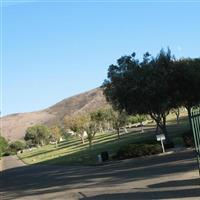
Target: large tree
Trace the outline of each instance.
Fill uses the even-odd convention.
[[[147,114],[151,116],[155,121],[157,125],[165,135],[169,142],[169,138],[166,127],[166,117],[169,113],[172,106],[170,101],[171,97],[170,95],[169,78],[170,73],[173,66],[173,58],[169,49],[167,52],[161,50],[157,57],[151,57],[149,53],[144,54],[143,61],[141,62],[135,58],[135,53],[130,56],[126,56],[122,57],[117,61],[117,65],[110,65],[108,72],[108,78],[103,85],[104,89],[104,93],[106,96],[108,101],[112,103],[113,106],[119,110],[126,110],[130,114]]]
[[[190,117],[190,112],[192,107],[197,105],[200,104],[200,58],[196,59],[192,59],[188,58],[189,59],[181,59],[174,62],[174,66],[172,72],[170,76],[170,80],[171,84],[170,83],[171,88],[170,89],[172,98],[170,99],[173,103],[173,107],[178,107],[182,106],[186,107],[186,108],[188,112],[188,116]],[[190,124],[191,126],[191,121]]]

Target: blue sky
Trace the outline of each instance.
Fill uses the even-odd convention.
[[[64,1],[56,2],[35,1],[31,3],[24,3],[17,1],[4,1],[2,9],[3,22],[2,27],[3,44],[2,48],[3,56],[2,64],[3,70],[2,90],[3,102],[3,115],[19,112],[28,112],[43,109],[65,98],[91,89],[100,86],[106,77],[108,66],[116,61],[120,56],[136,52],[139,59],[146,50],[155,56],[161,48],[169,46],[176,57],[200,57],[200,1],[186,2],[171,1],[171,3],[154,1],[150,3],[137,1],[136,3],[130,1],[122,2],[99,2],[92,1],[88,2],[83,1],[69,2]]]

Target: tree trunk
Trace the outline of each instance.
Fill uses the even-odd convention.
[[[157,135],[159,131],[159,127],[157,123],[156,124],[156,135]]]
[[[162,125],[160,127],[162,131],[162,132],[165,136],[166,140],[166,143],[171,143],[171,139],[170,139],[166,125],[166,116],[162,116]]]
[[[155,120],[157,125],[156,131],[157,133],[155,134],[158,134],[158,130],[160,127],[160,129],[165,136],[167,144],[168,143],[172,142],[171,141],[169,137],[166,125],[166,116],[168,115],[164,114],[161,114],[156,116],[152,114],[150,116]]]
[[[84,136],[80,136],[82,143],[83,145],[84,143],[85,145]]]
[[[92,141],[93,140],[89,139],[89,146],[91,149],[92,145]]]
[[[100,133],[103,133],[104,132],[102,124],[100,124],[100,128],[98,129],[100,129]]]
[[[141,123],[140,121],[141,133],[143,133],[144,132],[143,125],[142,121]]]
[[[180,109],[178,107],[177,112],[175,112],[176,117],[177,125],[179,125],[180,120],[179,122],[180,116]]]

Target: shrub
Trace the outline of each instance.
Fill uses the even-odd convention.
[[[4,137],[0,136],[0,157],[3,153],[4,154],[5,151],[8,145],[8,143]]]
[[[26,141],[32,141],[30,142],[36,146],[40,146],[40,145],[42,146],[48,144],[49,144],[50,138],[50,132],[48,127],[44,125],[34,125],[34,126],[27,128],[26,133],[24,139]]]
[[[3,156],[9,156],[13,154],[10,152],[10,151],[6,150],[3,154]]]
[[[194,147],[195,146],[194,141],[194,139],[192,131],[190,131],[190,130],[182,134],[183,139],[184,143],[185,146],[188,147]]]
[[[144,156],[157,154],[162,152],[161,146],[158,144],[131,144],[124,146],[118,150],[116,156],[114,156],[114,158],[119,159],[124,159],[138,157]]]
[[[23,150],[26,146],[25,142],[18,140],[20,141],[16,141],[9,144],[8,153],[10,152],[12,155],[12,153],[16,153],[18,151]]]

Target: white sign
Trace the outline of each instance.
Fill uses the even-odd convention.
[[[157,141],[165,140],[165,135],[163,134],[158,134],[160,135],[156,135]]]
[[[162,148],[163,152],[164,154],[165,152],[165,148],[164,147],[163,140],[165,140],[165,135],[163,134],[158,134],[160,135],[156,135],[157,141],[160,141],[161,143]]]

